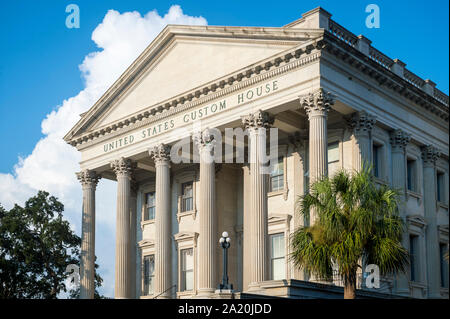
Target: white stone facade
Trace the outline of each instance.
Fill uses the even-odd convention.
[[[301,19],[279,28],[192,26],[167,26],[128,69],[66,135],[65,140],[82,152],[79,177],[83,187],[83,227],[81,297],[93,298],[93,259],[95,248],[95,187],[99,177],[118,181],[115,298],[214,298],[222,275],[222,250],[217,241],[226,229],[232,240],[229,255],[229,276],[235,291],[277,296],[300,297],[307,290],[314,291],[310,296],[326,296],[326,292],[319,292],[300,284],[309,278],[289,261],[289,235],[305,222],[294,212],[296,198],[307,191],[309,182],[324,174],[333,174],[337,169],[358,170],[365,160],[376,166],[376,181],[402,189],[401,215],[409,227],[402,244],[414,254],[413,266],[408,273],[392,278],[383,278],[380,290],[386,296],[408,296],[418,298],[448,298],[448,263],[442,262],[442,255],[448,247],[449,133],[449,98],[435,87],[434,82],[417,77],[398,59],[393,60],[374,48],[366,37],[354,35],[331,19],[331,15],[320,7],[303,14]],[[217,139],[208,133],[207,128],[219,128],[225,141],[225,128],[248,128],[249,137],[244,146],[246,163],[224,162],[224,157],[207,161],[198,153],[210,154]],[[246,160],[261,156],[260,150],[269,139],[268,127],[278,128],[278,171],[270,176],[258,173],[261,167]],[[196,133],[189,155],[201,158],[195,163],[173,163],[171,151],[177,142]],[[235,147],[234,159],[240,155]]]

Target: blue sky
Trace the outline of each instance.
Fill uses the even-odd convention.
[[[392,58],[398,58],[407,63],[407,67],[421,77],[432,79],[443,92],[448,93],[448,27],[448,1],[443,0],[413,1],[286,1],[281,4],[273,1],[142,1],[136,0],[120,1],[116,0],[102,1],[77,0],[65,1],[2,1],[0,13],[2,48],[0,55],[0,142],[0,172],[11,172],[19,154],[24,156],[31,152],[37,141],[42,137],[41,122],[45,115],[61,103],[63,99],[76,94],[84,86],[78,68],[85,55],[94,50],[95,46],[91,39],[91,33],[102,20],[108,9],[114,9],[120,12],[137,10],[143,14],[155,8],[162,15],[173,4],[179,4],[187,15],[206,17],[209,25],[282,26],[300,17],[301,13],[320,5],[333,14],[333,19],[356,34],[363,34],[373,41],[374,46]],[[379,29],[367,29],[364,23],[366,17],[365,8],[369,3],[376,3],[380,8],[381,24]],[[65,28],[65,6],[74,2],[80,7],[80,29]]]
[[[108,1],[94,0],[49,1],[13,0],[0,3],[0,38],[2,42],[0,53],[0,202],[7,210],[15,203],[21,204],[40,189],[48,190],[65,204],[65,217],[77,233],[81,233],[81,188],[73,173],[79,170],[79,152],[62,141],[62,137],[78,119],[78,114],[86,111],[143,49],[166,23],[180,23],[247,26],[282,26],[299,18],[301,14],[320,5],[333,15],[333,19],[357,35],[364,34],[376,48],[392,58],[398,58],[407,64],[407,68],[423,78],[429,78],[437,83],[437,87],[448,94],[449,46],[448,2],[443,0],[415,1],[359,1],[290,1],[281,3],[273,1],[186,1],[112,0]],[[102,179],[97,187],[96,222],[96,251],[101,275],[105,280],[101,292],[108,296],[113,296],[114,282],[115,203],[116,183]],[[379,29],[368,29],[365,24],[366,16],[365,7],[372,2],[380,7],[381,24]],[[65,24],[67,14],[64,9],[72,2],[80,7],[80,29],[68,29]],[[156,9],[159,14],[146,14]],[[87,72],[81,73],[79,65]]]

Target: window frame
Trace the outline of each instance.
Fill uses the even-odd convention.
[[[149,192],[145,192],[144,195],[144,204],[143,219],[144,223],[146,221],[151,221],[155,219],[156,213],[156,191],[151,191]],[[148,196],[146,196],[150,194],[154,194],[154,204],[153,206],[149,206],[148,203]],[[148,210],[149,208],[153,208],[153,218],[150,218],[150,215]],[[149,217],[147,220],[145,217],[148,212]]]
[[[374,165],[373,153],[374,151],[374,146],[378,148],[378,155],[377,159],[378,165],[378,177],[373,174],[376,182],[380,185],[386,185],[390,183],[391,177],[391,173],[390,169],[392,166],[392,146],[390,142],[390,137],[388,133],[384,130],[375,125],[374,125],[371,133],[370,142],[370,164]]]
[[[279,156],[277,162],[277,166],[281,161],[282,167],[282,172],[276,175],[272,175],[272,169],[269,177],[269,187],[270,191],[268,192],[279,192],[284,190],[285,188],[285,177],[286,173],[285,168],[285,156],[281,155],[283,156]],[[278,185],[280,181],[280,176],[281,178],[282,185],[281,187],[274,190],[273,187],[273,178],[275,178],[275,176],[278,180]]]
[[[285,267],[285,279],[291,278],[291,270],[290,263],[288,257],[290,253],[289,239],[291,226],[290,224],[292,220],[292,215],[288,214],[279,214],[275,213],[268,216],[268,237],[275,234],[284,233],[284,245],[285,253],[284,257],[285,259],[284,263]],[[271,243],[270,242],[269,251],[267,255],[267,262],[269,266],[269,271],[270,277],[272,276],[271,261]]]
[[[284,280],[287,278],[286,263],[286,235],[284,231],[280,232],[278,232],[271,234],[269,234],[269,240],[270,244],[269,249],[269,258],[270,280]],[[273,257],[273,238],[276,236],[282,236],[282,237],[284,252],[283,256],[279,257]],[[284,278],[274,279],[274,272],[273,261],[276,260],[283,260],[284,272]]]
[[[449,287],[449,262],[445,260],[445,251],[448,255],[449,251],[449,248],[447,243],[440,242],[439,244],[440,262],[440,287],[446,289],[450,288]],[[444,275],[444,264],[446,267],[446,275]],[[442,251],[442,247],[444,247],[444,252]]]
[[[145,270],[146,272],[145,265],[145,261],[147,257],[153,257],[153,272],[151,276],[150,274],[150,278],[151,278],[154,280],[155,276],[155,254],[153,253],[149,254],[146,254],[142,256],[142,281],[141,292],[141,296],[148,297],[154,296],[154,282],[153,283],[153,289],[151,294],[146,294],[146,291],[145,286],[146,286],[145,282],[147,278],[147,276],[145,276]]]
[[[193,181],[189,181],[181,183],[181,191],[180,195],[181,197],[181,201],[180,212],[183,213],[189,212],[194,210],[194,181],[192,180]],[[184,193],[186,185],[187,187],[189,184],[191,188],[190,192],[190,196],[188,196]],[[190,206],[188,210],[186,207],[186,201],[190,199]]]
[[[198,269],[197,260],[197,249],[198,233],[194,232],[181,232],[174,235],[174,239],[176,243],[177,255],[177,286],[176,293],[177,297],[189,296],[197,294],[197,267]],[[193,249],[193,290],[181,290],[181,282],[182,278],[181,273],[182,269],[181,260],[181,252],[186,249]]]
[[[420,254],[419,236],[415,234],[410,233],[409,236],[409,248],[408,253],[409,251],[410,259],[409,280],[412,282],[420,282],[419,277],[420,269],[420,265],[418,261],[418,257]],[[414,247],[414,252],[413,250]]]
[[[436,170],[436,198],[437,202],[445,204],[447,200],[446,197],[446,172],[438,168]]]
[[[155,221],[155,219],[145,219],[147,202],[146,194],[154,192],[155,194],[155,217],[156,215],[156,189],[155,184],[156,183],[152,182],[142,186],[139,190],[139,198],[138,205],[140,205],[141,213],[140,219],[141,229],[143,229],[145,225],[153,224]]]
[[[406,158],[406,187],[407,191],[415,193],[418,193],[418,162],[417,158],[407,155]],[[407,164],[413,162],[412,166]],[[410,171],[409,167],[411,167],[411,173],[410,175]],[[410,186],[410,182],[411,184],[411,189]]]
[[[180,223],[182,218],[186,216],[192,216],[193,220],[197,219],[196,218],[197,212],[197,202],[198,172],[198,166],[192,167],[192,169],[186,170],[176,175],[174,179],[174,183],[178,185],[174,186],[177,191],[176,197],[177,201],[177,211],[176,215],[178,223]],[[183,184],[187,183],[192,181],[192,209],[188,211],[182,211],[182,190]]]
[[[180,273],[179,271],[180,279],[180,287],[179,291],[182,292],[192,292],[194,289],[194,249],[193,247],[190,247],[186,248],[180,249]],[[187,269],[186,265],[186,261],[184,261],[183,256],[184,258],[184,253],[188,251],[191,251],[192,257],[192,267],[191,269]],[[192,275],[192,285],[191,289],[187,289],[187,273],[191,273]]]

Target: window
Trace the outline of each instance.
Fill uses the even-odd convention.
[[[437,190],[436,188],[437,194],[437,200],[440,202],[444,202],[445,198],[443,197],[445,196],[444,189],[444,181],[445,181],[444,177],[444,173],[438,171],[437,174]]]
[[[284,187],[284,166],[283,157],[279,157],[277,163],[275,164],[271,167],[270,180],[270,191],[278,191],[283,189]]]
[[[285,279],[285,248],[284,233],[280,233],[278,234],[270,235],[270,243],[271,251],[270,255],[271,259],[271,279],[276,280]]]
[[[180,291],[194,290],[193,289],[193,285],[194,281],[193,274],[193,248],[188,248],[190,249],[185,249],[181,250],[181,284]]]
[[[440,260],[441,280],[441,287],[448,288],[448,271],[449,271],[447,258],[448,258],[447,253],[448,252],[446,244],[440,244]]]
[[[334,142],[329,144],[328,145],[328,164],[339,161],[339,142]]]
[[[416,191],[416,180],[415,182],[416,174],[416,161],[412,159],[408,159],[407,162],[407,189],[411,191]]]
[[[155,192],[145,193],[145,203],[144,220],[153,220],[155,217],[155,202],[156,204]]]
[[[382,146],[380,145],[374,144],[373,147],[372,151],[372,155],[373,175],[378,178],[381,178],[381,164]]]
[[[143,295],[147,296],[149,295],[153,295],[154,291],[154,274],[155,264],[154,255],[147,255],[149,256],[144,256],[144,263],[143,270],[144,274],[143,277],[144,280]]]
[[[193,182],[187,182],[182,184],[182,194],[181,211],[183,212],[192,211],[193,209]]]
[[[409,252],[410,254],[410,280],[413,281],[417,281],[418,279],[418,236],[412,235],[409,236],[410,248]]]

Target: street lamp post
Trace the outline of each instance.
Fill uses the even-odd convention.
[[[231,240],[226,231],[224,231],[221,238],[219,240],[219,244],[220,242],[222,249],[223,247],[223,275],[222,282],[219,286],[219,290],[231,290],[233,289],[233,285],[228,282],[227,264],[227,260],[228,256],[227,251],[230,246],[230,242]]]

